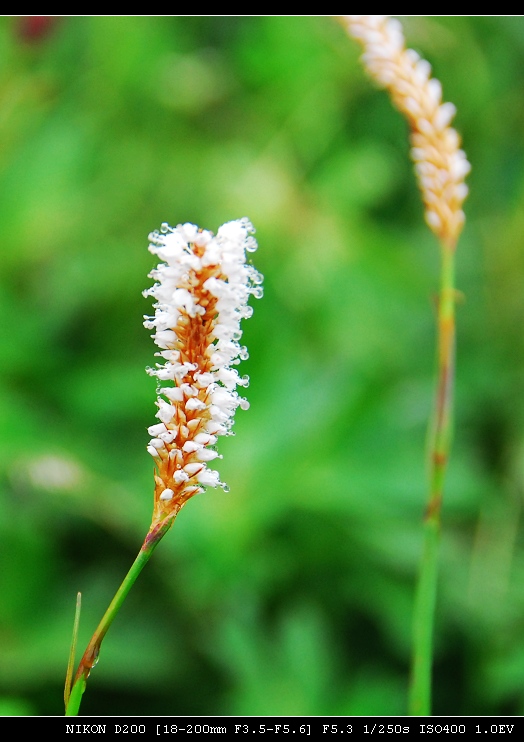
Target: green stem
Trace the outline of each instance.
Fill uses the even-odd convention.
[[[83,694],[91,670],[97,662],[101,644],[108,630],[122,605],[125,598],[142,570],[150,558],[157,545],[172,526],[176,516],[176,512],[163,521],[151,526],[138,555],[112,600],[90,641],[79,664],[66,708],[65,716],[77,716]]]
[[[68,662],[64,692],[64,700],[66,708],[68,704],[71,690],[71,686],[73,675],[77,641],[79,628],[81,608],[81,594],[79,591],[77,594],[73,631]]]
[[[438,307],[438,334],[437,385],[433,417],[429,431],[428,447],[430,456],[429,495],[424,521],[424,542],[414,610],[413,647],[409,701],[409,714],[427,716],[431,714],[431,681],[433,658],[433,636],[438,574],[438,559],[443,491],[452,438],[455,340],[455,306],[454,267],[455,245],[443,243],[442,248],[441,283]]]

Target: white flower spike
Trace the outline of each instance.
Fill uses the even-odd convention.
[[[156,462],[153,523],[177,513],[189,498],[203,491],[204,486],[228,488],[220,480],[218,473],[206,465],[219,456],[213,447],[219,435],[229,435],[237,406],[247,410],[249,403],[236,392],[237,386],[246,387],[250,381],[247,376],[240,377],[235,366],[248,357],[247,349],[239,344],[241,320],[251,316],[253,310],[247,303],[250,295],[261,298],[263,276],[246,262],[246,253],[257,250],[253,227],[247,217],[221,225],[216,235],[188,223],[173,228],[163,223],[160,232],[151,233],[149,250],[162,261],[149,275],[156,283],[143,293],[156,299],[154,317],[145,317],[144,327],[155,331],[152,336],[160,351],[155,354],[164,361],[146,371],[159,379],[157,423],[147,430],[152,437],[147,449]]]
[[[401,22],[387,15],[347,15],[339,17],[347,32],[361,44],[363,51],[362,60],[370,75],[380,85],[388,90],[395,105],[406,116],[411,128],[411,152],[419,185],[425,206],[425,215],[428,226],[444,243],[455,246],[464,224],[465,218],[462,206],[469,190],[463,181],[471,168],[464,152],[460,147],[460,136],[450,125],[456,111],[453,103],[442,103],[442,88],[440,82],[431,76],[431,65],[413,50],[406,49]]]

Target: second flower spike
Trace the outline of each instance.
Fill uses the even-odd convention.
[[[160,231],[151,234],[149,250],[162,261],[149,275],[156,283],[143,294],[155,298],[155,316],[145,318],[144,327],[154,330],[153,339],[160,350],[155,354],[162,360],[147,372],[159,380],[157,423],[147,430],[152,437],[147,449],[156,463],[153,523],[177,513],[187,500],[206,486],[226,488],[217,471],[210,469],[208,463],[219,456],[214,447],[218,436],[229,434],[237,406],[247,410],[249,404],[235,389],[248,386],[248,376],[239,376],[236,366],[247,357],[247,349],[240,345],[240,321],[251,316],[253,310],[248,304],[249,295],[262,296],[262,277],[246,259],[246,253],[257,250],[253,225],[245,218],[223,224],[215,235],[192,224],[185,224],[172,228],[164,223]]]

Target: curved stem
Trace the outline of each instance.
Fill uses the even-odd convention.
[[[453,398],[455,339],[455,309],[454,264],[455,244],[443,243],[441,253],[441,283],[438,307],[438,333],[437,384],[433,415],[429,431],[428,445],[429,453],[429,496],[424,521],[424,543],[414,609],[413,646],[409,703],[409,714],[414,715],[429,715],[431,711],[431,680],[433,657],[433,633],[438,573],[438,558],[443,490],[451,445],[453,421]]]
[[[174,523],[177,511],[163,521],[152,525],[136,558],[127,574],[112,600],[91,639],[80,661],[66,707],[66,716],[73,716],[77,715],[90,672],[97,662],[101,644],[106,634],[128,593],[158,544]]]

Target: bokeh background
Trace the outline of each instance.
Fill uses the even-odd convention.
[[[421,520],[427,493],[425,435],[433,397],[438,246],[426,226],[409,156],[406,123],[361,69],[358,47],[332,17],[3,17],[0,23],[0,711],[3,715],[63,715],[63,686],[77,590],[84,594],[79,649],[83,649],[141,544],[150,521],[153,483],[146,428],[154,422],[155,381],[145,374],[155,348],[141,322],[152,306],[141,294],[155,261],[147,251],[148,233],[162,224],[190,221],[215,231],[222,222],[248,215],[258,230],[254,265],[265,275],[265,295],[243,330],[250,357],[241,367],[251,378],[249,412],[237,411],[236,437],[220,440],[220,471],[231,492],[210,491],[191,500],[135,585],[105,641],[82,704],[83,715],[406,715],[413,598],[422,540]],[[524,714],[524,550],[522,520],[524,465],[524,17],[402,17],[408,44],[428,59],[458,112],[455,121],[472,165],[466,227],[457,256],[459,299],[455,438],[444,503],[435,651],[434,714]]]

